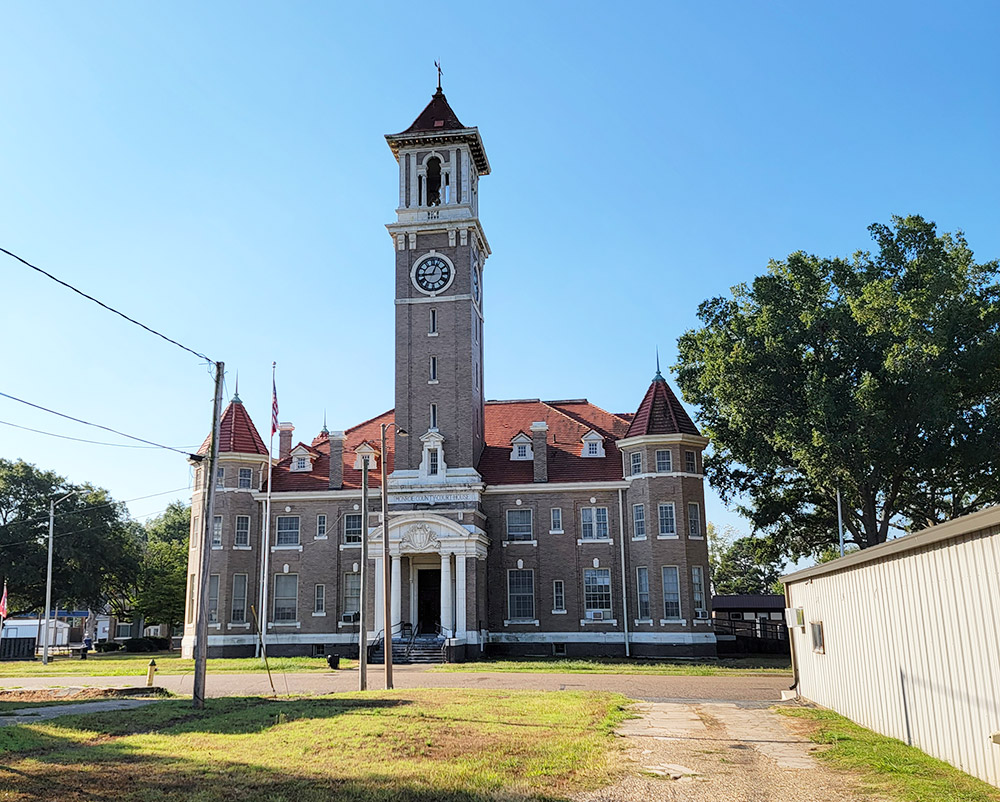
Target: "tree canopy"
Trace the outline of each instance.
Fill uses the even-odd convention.
[[[145,526],[146,544],[132,602],[134,616],[141,617],[148,624],[162,624],[173,628],[183,624],[189,545],[190,519],[190,507],[180,502],[172,502],[163,514],[150,520]]]
[[[688,331],[679,340],[678,380],[685,399],[699,408],[698,418],[713,447],[705,468],[713,486],[791,557],[816,554],[837,540],[837,488],[842,492],[846,538],[863,549],[886,540],[889,534],[922,528],[1000,502],[1000,488],[991,463],[1000,428],[1000,292],[997,261],[977,265],[962,233],[938,235],[934,224],[913,216],[869,227],[877,250],[857,252],[851,259],[817,257],[801,251],[769,264],[766,274],[698,307],[702,327]]]
[[[48,542],[49,502],[76,491],[56,506],[54,521],[53,606],[99,607],[117,588],[129,585],[137,574],[141,550],[141,539],[123,504],[114,501],[107,491],[87,484],[75,485],[52,472],[41,470],[26,462],[0,459],[0,576],[8,581],[10,616],[44,609]]]

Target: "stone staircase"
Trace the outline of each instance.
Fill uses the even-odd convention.
[[[445,658],[443,650],[444,638],[432,636],[419,636],[415,638],[411,646],[408,640],[397,638],[393,639],[392,646],[393,664],[422,664],[445,663]],[[371,653],[369,664],[384,664],[384,642]]]

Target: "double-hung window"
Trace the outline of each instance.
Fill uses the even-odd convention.
[[[515,541],[532,540],[532,511],[529,509],[512,509],[507,511],[507,541]]]
[[[696,453],[693,451],[685,451],[685,471],[688,473],[697,473],[697,468]]]
[[[659,473],[667,473],[672,472],[672,455],[670,450],[656,450],[656,471]]]
[[[608,507],[588,507],[581,509],[581,539],[590,540],[603,540],[609,538],[608,517]]]
[[[274,603],[273,620],[276,622],[297,621],[297,616],[298,575],[294,574],[277,574],[274,580]]]
[[[642,473],[642,453],[637,451],[631,453],[630,457],[631,475],[637,475]]]
[[[553,612],[565,612],[565,593],[563,580],[554,580],[553,585]]]
[[[326,608],[325,584],[316,584],[314,592],[314,614],[325,614]]]
[[[252,489],[253,470],[249,468],[240,468],[238,475],[238,485],[239,489]]]
[[[562,519],[562,508],[552,508],[550,515],[550,530],[553,532],[563,532]]]
[[[508,584],[509,620],[534,620],[534,604],[533,571],[529,569],[513,569],[508,571]]]
[[[639,620],[650,620],[650,615],[649,583],[647,567],[637,567],[637,611]]]
[[[695,565],[692,569],[692,589],[693,601],[695,612],[697,618],[708,618],[708,614],[705,597],[704,572],[703,568]]]
[[[633,539],[646,539],[644,504],[633,504]]]
[[[437,448],[428,449],[428,475],[434,476],[439,474],[439,452]]]
[[[216,574],[211,574],[209,578],[209,590],[208,617],[209,623],[216,623],[219,621],[218,612],[220,575]]]
[[[213,517],[212,542],[212,548],[220,548],[222,545],[222,533],[223,517],[218,515]]]
[[[299,545],[299,516],[278,516],[276,530],[276,545],[281,546],[290,546]]]
[[[360,610],[360,599],[361,575],[357,572],[344,574],[344,584],[342,612],[348,616],[358,613]]]
[[[247,597],[248,574],[234,574],[233,579],[233,588],[231,612],[231,623],[246,623]]]
[[[234,545],[237,547],[249,547],[250,525],[250,517],[241,515],[236,517],[235,522]]]
[[[324,514],[317,515],[316,536],[317,539],[323,539],[327,538],[327,516]]]
[[[676,537],[677,533],[674,506],[672,501],[667,503],[662,503],[658,505],[659,524],[659,537]]]
[[[700,505],[697,503],[688,503],[688,533],[689,537],[697,538],[701,538],[700,513]]]
[[[361,543],[362,535],[363,516],[359,513],[349,513],[344,516],[344,544],[351,544]]]
[[[584,570],[584,591],[586,618],[610,618],[612,609],[611,602],[611,584],[610,569],[594,568]]]
[[[225,469],[222,467],[218,467],[216,474],[216,488],[220,489],[224,488]]]
[[[662,571],[662,579],[664,610],[664,618],[668,620],[679,620],[681,616],[679,577],[679,570],[677,566],[663,566]]]

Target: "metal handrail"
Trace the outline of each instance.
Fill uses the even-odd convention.
[[[379,630],[372,643],[368,646],[367,655],[369,661],[372,660],[374,653],[377,649],[384,639],[384,630]]]

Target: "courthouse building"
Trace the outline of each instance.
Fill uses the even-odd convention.
[[[395,259],[395,297],[374,301],[396,305],[395,408],[343,431],[326,431],[296,444],[291,423],[279,425],[279,454],[272,467],[269,526],[265,527],[269,453],[243,403],[235,395],[222,419],[209,573],[209,649],[211,655],[250,655],[258,642],[252,607],[263,625],[269,654],[356,654],[361,634],[374,643],[390,628],[396,642],[433,641],[448,660],[467,660],[483,654],[694,656],[716,654],[709,595],[702,461],[703,438],[658,370],[648,388],[636,387],[637,411],[613,414],[584,399],[487,401],[483,389],[483,272],[490,249],[479,215],[479,181],[491,171],[479,129],[462,125],[439,87],[428,105],[406,131],[385,137],[399,166],[397,219],[387,226]],[[193,500],[189,582],[184,651],[193,649],[206,471],[198,466]],[[391,600],[388,612],[383,605],[382,538],[389,537]],[[383,458],[388,472],[388,534],[382,527],[379,474]],[[360,598],[361,538],[369,542],[366,599]],[[369,459],[369,510],[361,509],[362,459]],[[395,422],[408,436],[390,426],[386,453],[380,453],[381,426]],[[359,633],[360,605],[365,605],[368,633]]]

